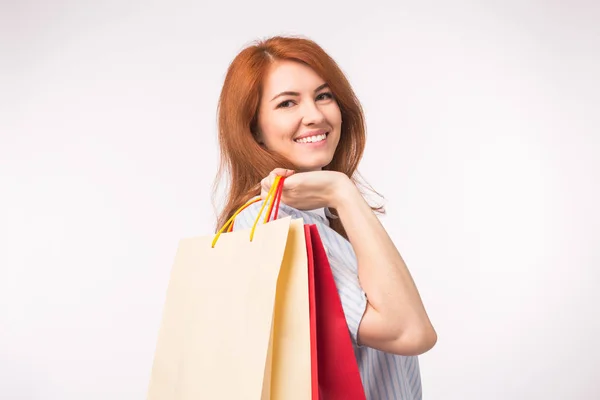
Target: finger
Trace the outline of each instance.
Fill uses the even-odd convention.
[[[276,168],[266,177],[261,180],[260,184],[261,190],[261,197],[266,195],[270,190],[274,183],[276,177],[278,176],[287,177],[293,175],[295,171],[282,168]],[[265,192],[264,195],[262,192]]]
[[[269,197],[269,194],[273,188],[274,178],[270,177],[266,177],[268,178],[264,178],[261,182],[261,199],[264,200],[268,197]]]
[[[274,178],[269,177],[262,179],[261,188],[261,198],[263,201],[268,198],[272,188],[273,188],[273,184]]]
[[[261,200],[265,200],[267,198],[268,194],[268,190],[265,190],[264,187],[261,191],[261,196],[260,194]]]
[[[274,171],[272,171],[266,179],[267,179],[269,189],[273,186],[277,177],[281,175],[278,174]]]
[[[261,189],[264,190],[268,191],[272,185],[272,180],[270,176],[267,177],[262,179],[261,182]]]
[[[272,188],[275,183],[276,178],[279,176],[274,171],[269,174],[270,175],[266,178],[267,182],[267,190],[273,189]]]
[[[273,170],[270,175],[276,176],[280,176],[287,177],[292,175],[296,172],[295,171],[287,169],[281,168],[277,168]]]

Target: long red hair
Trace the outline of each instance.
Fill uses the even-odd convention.
[[[310,67],[328,84],[339,106],[343,120],[339,144],[332,160],[324,169],[343,172],[356,183],[357,168],[364,151],[366,139],[366,131],[365,120],[362,108],[349,82],[337,64],[318,44],[306,38],[277,36],[264,40],[260,40],[242,50],[234,59],[228,68],[218,103],[218,137],[220,148],[220,163],[215,182],[215,192],[225,173],[228,179],[225,203],[217,218],[217,230],[245,203],[253,197],[260,195],[260,181],[276,168],[298,169],[290,161],[260,145],[255,138],[258,112],[264,78],[271,64],[279,60],[289,60],[302,63]],[[339,219],[330,219],[330,226],[343,236],[347,236]],[[376,207],[377,212],[383,212],[383,207]]]

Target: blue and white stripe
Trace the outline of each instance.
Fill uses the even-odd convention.
[[[316,224],[326,251],[344,311],[352,340],[367,400],[422,400],[422,392],[419,363],[417,356],[401,356],[387,353],[371,348],[357,345],[357,339],[358,329],[367,304],[366,296],[359,283],[358,278],[357,263],[354,251],[349,241],[330,228],[324,209],[305,211],[298,210],[281,203],[278,218],[289,216],[293,218],[302,218],[306,224]],[[262,205],[260,202],[253,204],[239,214],[235,221],[234,230],[250,229],[255,221]]]

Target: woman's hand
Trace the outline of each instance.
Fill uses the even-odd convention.
[[[293,208],[300,210],[309,210],[327,207],[331,207],[335,208],[337,203],[342,196],[341,194],[350,180],[345,174],[333,171],[319,171],[295,173],[294,171],[277,168],[261,181],[261,198],[264,200],[273,184],[276,176],[280,176],[285,177],[282,194],[281,202]]]

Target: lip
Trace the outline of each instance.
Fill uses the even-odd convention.
[[[329,131],[322,129],[318,130],[315,130],[306,132],[298,136],[293,139],[294,141],[305,138],[313,136],[316,136],[329,133]]]

